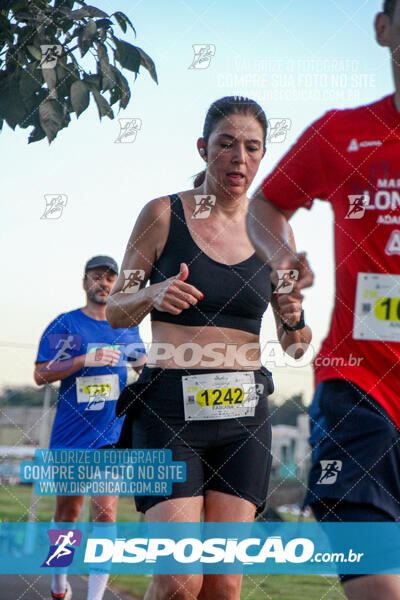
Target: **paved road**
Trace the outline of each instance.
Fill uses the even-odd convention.
[[[0,575],[0,600],[50,600],[50,584],[51,580],[50,576],[38,575]],[[70,575],[68,578],[72,587],[73,593],[73,600],[86,600],[87,596],[87,577],[79,575]],[[113,589],[107,588],[106,592],[104,596],[104,600],[139,600],[128,594]]]

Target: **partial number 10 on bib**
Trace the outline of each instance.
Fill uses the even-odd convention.
[[[353,328],[353,339],[393,342],[400,342],[400,275],[364,273],[358,273]]]

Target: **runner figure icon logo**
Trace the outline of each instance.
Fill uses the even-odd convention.
[[[211,59],[215,56],[216,48],[214,44],[193,44],[192,47],[193,47],[194,55],[192,63],[189,67],[189,69],[207,69],[211,63]]]
[[[267,143],[279,143],[284,142],[287,136],[288,131],[290,130],[292,121],[288,118],[272,118],[268,120],[268,131],[266,139]]]
[[[139,291],[141,282],[144,280],[145,274],[145,270],[124,270],[125,281],[122,290],[121,288],[121,293],[134,293]]]
[[[45,210],[40,218],[43,219],[58,219],[60,218],[68,200],[67,195],[63,194],[45,194],[44,196],[46,204]]]
[[[82,533],[80,530],[58,529],[46,530],[50,541],[50,546],[48,554],[44,562],[41,566],[44,567],[65,567],[71,564],[74,556],[75,548],[80,546],[82,538]]]
[[[195,210],[191,218],[202,219],[208,218],[210,216],[212,208],[215,206],[216,200],[216,195],[194,195],[196,205]]]
[[[368,204],[368,193],[358,195],[349,195],[348,197],[349,201],[349,205],[347,213],[345,216],[345,219],[360,219],[364,217],[366,208]]]
[[[295,282],[298,280],[299,275],[299,271],[295,269],[277,269],[278,281],[277,285],[274,292],[276,294],[290,294],[293,290]]]
[[[322,471],[319,479],[316,484],[325,484],[327,485],[335,483],[337,479],[339,473],[342,469],[342,460],[321,460],[320,462]]]

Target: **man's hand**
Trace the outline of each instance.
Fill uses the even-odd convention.
[[[120,357],[120,352],[121,351],[107,348],[100,348],[93,352],[87,353],[85,356],[85,367],[113,366],[116,366],[119,361]]]
[[[311,286],[314,280],[314,275],[307,260],[305,252],[297,253],[293,252],[283,257],[281,256],[278,264],[272,260],[270,262],[272,269],[271,278],[272,282],[275,287],[275,292],[277,295],[290,294],[297,302],[302,300],[301,290]]]

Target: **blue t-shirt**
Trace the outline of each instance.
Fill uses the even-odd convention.
[[[121,353],[119,363],[115,366],[85,367],[62,380],[58,396],[58,404],[50,441],[50,448],[64,448],[95,449],[118,442],[124,418],[116,418],[115,407],[118,396],[126,384],[127,372],[126,361],[136,361],[145,350],[137,327],[113,329],[107,321],[99,321],[87,316],[80,308],[70,312],[59,315],[47,328],[41,337],[36,362],[63,361],[62,370],[66,368],[67,362],[78,356],[104,348],[118,349]]]

